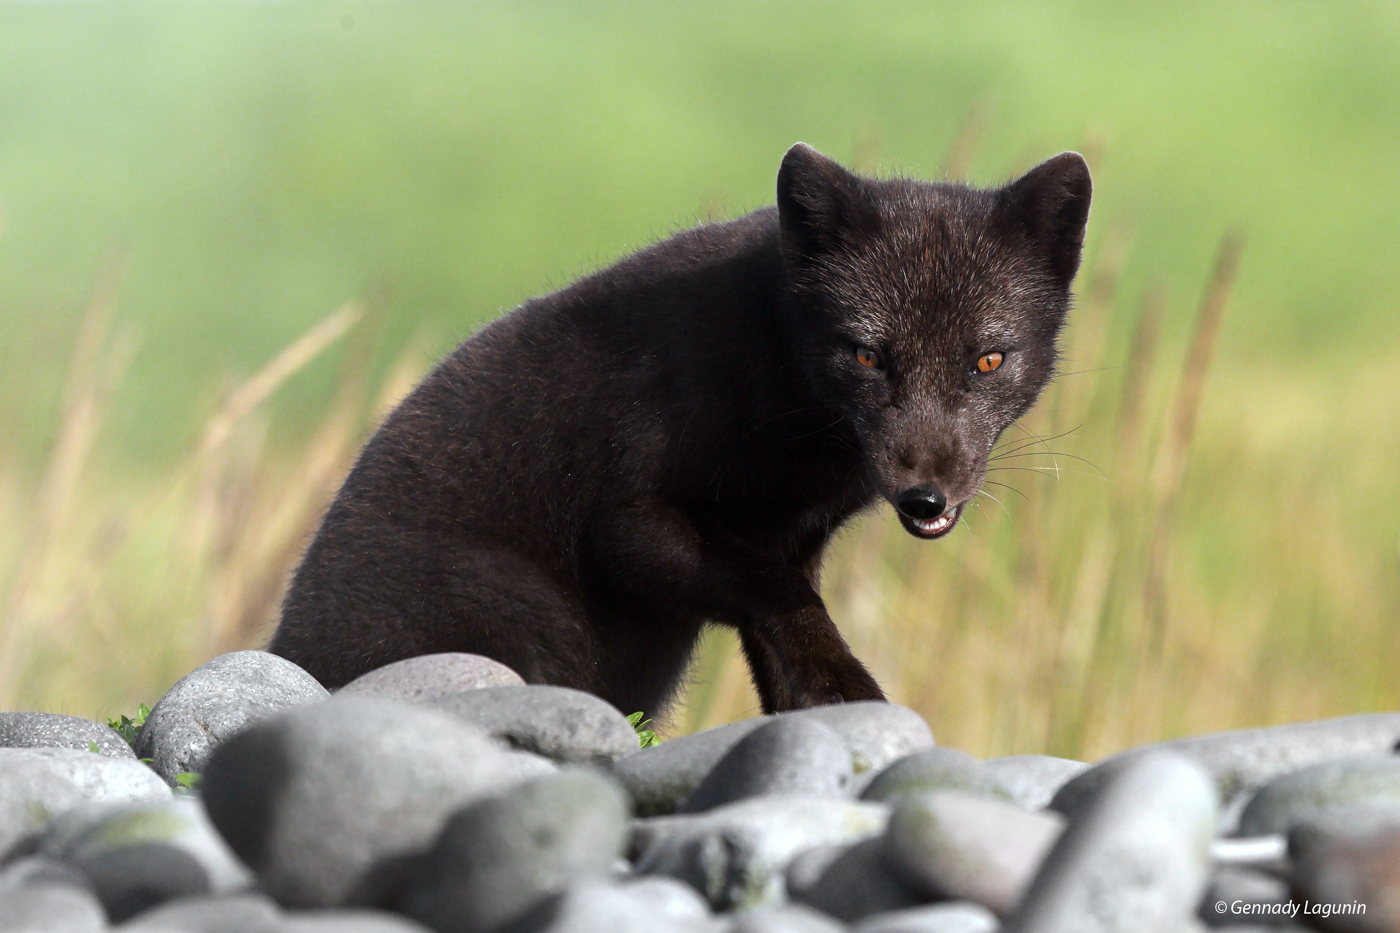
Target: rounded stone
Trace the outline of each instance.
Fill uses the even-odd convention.
[[[986,760],[982,762],[983,771],[1007,791],[1018,805],[1029,810],[1039,810],[1049,805],[1057,791],[1069,781],[1091,767],[1089,763],[1043,755],[1019,755]]]
[[[1313,847],[1294,862],[1294,897],[1306,905],[1330,905],[1336,913],[1308,918],[1322,929],[1342,933],[1388,933],[1400,929],[1400,826],[1393,824],[1334,837]]]
[[[896,705],[873,700],[806,709],[740,721],[667,741],[615,761],[612,769],[632,798],[637,815],[648,816],[673,813],[678,804],[698,786],[726,753],[746,735],[776,719],[795,718],[818,722],[835,732],[844,742],[851,755],[853,773],[858,776],[872,770],[880,770],[898,758],[935,745],[927,723],[913,711]]]
[[[621,712],[602,699],[586,692],[558,686],[528,685],[492,687],[470,690],[431,699],[429,705],[481,729],[519,749],[542,755],[562,763],[590,763],[604,765],[639,750],[638,734]]]
[[[1275,779],[1258,791],[1241,814],[1237,834],[1245,837],[1287,832],[1302,819],[1315,819],[1330,810],[1360,807],[1395,809],[1400,814],[1400,758],[1388,756],[1366,756],[1335,761],[1304,768]]]
[[[1400,713],[1374,713],[1258,729],[1238,730],[1184,738],[1130,750],[1102,761],[1069,781],[1057,792],[1050,806],[1070,817],[1129,761],[1155,751],[1169,751],[1193,761],[1213,778],[1221,802],[1228,802],[1240,795],[1255,790],[1278,777],[1315,764],[1362,755],[1383,755],[1392,751],[1400,737]]]
[[[904,756],[881,771],[861,794],[861,799],[894,803],[901,797],[909,794],[945,790],[953,790],[993,797],[1010,802],[1012,798],[1007,789],[989,775],[980,762],[972,756],[955,749],[938,747]]]
[[[95,745],[97,753],[110,757],[130,759],[137,758],[130,745],[114,730],[104,725],[79,717],[43,712],[0,712],[0,748],[68,748],[90,752]]]
[[[11,863],[0,874],[0,930],[16,933],[97,933],[108,930],[107,918],[101,904],[90,889],[86,878],[69,867],[45,858],[29,857]]]
[[[802,904],[791,904],[745,912],[736,916],[730,933],[844,933],[846,927],[826,914]]]
[[[54,816],[92,802],[130,802],[170,798],[170,790],[148,767],[136,760],[104,756],[74,749],[56,748],[0,748],[0,852],[7,850],[20,838],[40,828]]]
[[[1220,926],[1230,922],[1247,922],[1288,917],[1290,900],[1288,883],[1275,875],[1246,867],[1216,864],[1212,869],[1207,888],[1200,901],[1199,918],[1209,925]],[[1218,908],[1221,904],[1225,905],[1224,911]]]
[[[503,686],[523,686],[525,682],[518,673],[502,663],[481,655],[457,652],[447,652],[413,657],[389,664],[364,674],[336,691],[336,695],[368,695],[411,702],[423,702],[438,697],[475,689]]]
[[[215,747],[256,722],[285,710],[326,700],[331,695],[313,677],[292,662],[264,651],[246,650],[217,656],[180,679],[152,708],[133,746],[138,757],[151,759],[151,766],[169,784],[175,787],[177,774],[203,772]]]
[[[512,928],[512,933],[640,933],[729,933],[729,925],[710,915],[705,903],[691,888],[669,878],[655,877],[618,881],[590,876],[577,881],[544,904],[524,922]]]
[[[148,909],[177,897],[204,895],[210,891],[207,873],[189,853],[170,845],[158,843],[145,843],[86,854],[71,863],[86,876],[112,923],[120,923]]]
[[[716,764],[701,782],[677,807],[678,814],[700,812],[743,799],[769,794],[791,794],[847,796],[853,776],[852,756],[844,741],[829,728],[814,720],[794,717],[778,717],[751,732],[734,745]]]
[[[783,895],[783,871],[799,852],[823,844],[852,842],[882,833],[889,814],[887,805],[829,798],[787,795],[751,798],[697,814],[673,815],[634,821],[630,854],[639,874],[664,874],[684,881],[703,894],[715,910],[748,909],[779,902]]]
[[[851,927],[851,933],[997,933],[999,926],[996,916],[983,905],[964,902],[951,902],[910,908],[869,917]]]
[[[203,804],[193,797],[168,797],[134,804],[90,804],[54,817],[33,839],[33,849],[38,854],[68,862],[89,860],[117,850],[144,845],[175,846],[194,859],[208,879],[210,890],[219,894],[246,889],[255,880],[250,870],[236,857],[210,822]]]
[[[232,848],[258,875],[261,888],[287,907],[327,907],[340,905],[374,863],[429,848],[450,813],[475,800],[555,769],[546,759],[502,749],[485,734],[445,714],[425,707],[353,695],[288,711],[242,732],[215,750],[202,784],[203,799],[212,821]]]
[[[628,805],[624,792],[610,778],[574,769],[519,784],[502,795],[473,803],[453,815],[421,863],[417,877],[397,903],[398,910],[436,930],[487,933],[519,922],[526,914],[579,878],[606,875],[626,848]]]
[[[1175,933],[1194,921],[1194,914],[1208,876],[1210,843],[1215,834],[1218,807],[1216,787],[1205,772],[1191,761],[1167,751],[1138,756],[1107,781],[1084,809],[1072,818],[1025,894],[1002,928],[1003,933],[1094,933],[1129,930],[1145,933]]]
[[[402,916],[378,910],[360,909],[341,909],[337,910],[321,910],[287,914],[282,920],[279,929],[280,933],[433,933],[426,928]]]
[[[958,790],[911,794],[898,799],[884,838],[883,854],[898,876],[914,890],[932,900],[964,900],[978,903],[1003,916],[1019,901],[1046,856],[1064,829],[1064,820],[1058,814],[1026,811],[1009,802]]]
[[[179,898],[142,912],[121,927],[122,933],[161,933],[168,931],[183,933],[284,933],[281,912],[273,901],[264,895],[250,893],[237,895],[213,897]]]
[[[901,881],[891,869],[883,851],[883,840],[878,836],[846,846],[836,845],[814,847],[801,854],[790,863],[786,871],[786,891],[790,898],[840,920],[851,922],[870,915],[909,907],[924,903],[927,899]]]

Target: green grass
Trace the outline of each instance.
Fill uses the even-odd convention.
[[[981,753],[1046,750],[1087,755],[1165,734],[1394,707],[1400,518],[1396,246],[1400,196],[1400,8],[1388,3],[946,4],[143,3],[0,4],[0,500],[0,600],[8,703],[102,716],[159,693],[204,657],[265,638],[287,570],[364,431],[425,365],[478,325],[519,302],[703,217],[729,216],[769,202],[779,157],[798,138],[862,169],[937,177],[950,165],[991,184],[1067,147],[1089,154],[1097,183],[1086,267],[1112,280],[1102,301],[1085,300],[1068,340],[1065,375],[1027,427],[1059,438],[1056,478],[1020,473],[1003,512],[982,508],[952,540],[922,546],[876,515],[840,540],[825,574],[832,612],[893,694],[926,712],[939,738]],[[1175,482],[1169,431],[1200,300],[1225,230],[1241,230],[1245,250],[1203,380],[1195,430]],[[685,729],[753,710],[731,642],[720,632],[703,645],[694,686],[669,728]],[[311,347],[247,410],[228,408],[240,385],[349,299],[367,312],[345,337]],[[1156,350],[1134,356],[1131,345],[1147,295],[1163,294]],[[1133,450],[1119,449],[1133,385],[1142,391]]]

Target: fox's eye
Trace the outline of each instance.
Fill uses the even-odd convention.
[[[977,361],[977,370],[982,373],[988,373],[993,371],[1000,367],[1004,360],[1004,354],[1001,352],[994,352],[983,354]]]
[[[882,364],[880,356],[875,350],[863,346],[856,349],[855,354],[857,362],[866,367],[873,368],[880,368]]]

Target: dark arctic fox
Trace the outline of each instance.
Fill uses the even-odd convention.
[[[949,533],[984,479],[989,452],[1001,432],[1031,406],[1052,372],[1085,232],[1092,183],[1083,158],[1065,152],[999,190],[859,177],[800,143],[782,159],[775,207],[687,230],[502,317],[456,348],[390,416],[360,455],[295,574],[271,648],[334,688],[375,667],[424,653],[464,651],[497,658],[531,681],[590,690],[625,711],[659,712],[677,686],[706,621],[736,628],[765,712],[883,697],[881,689],[843,641],[817,593],[822,548],[842,522],[883,498],[913,536],[933,539]]]

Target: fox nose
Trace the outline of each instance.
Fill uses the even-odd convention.
[[[947,503],[945,495],[935,486],[925,486],[906,489],[899,494],[897,501],[898,510],[910,518],[920,521],[926,521],[936,518],[944,512]]]

